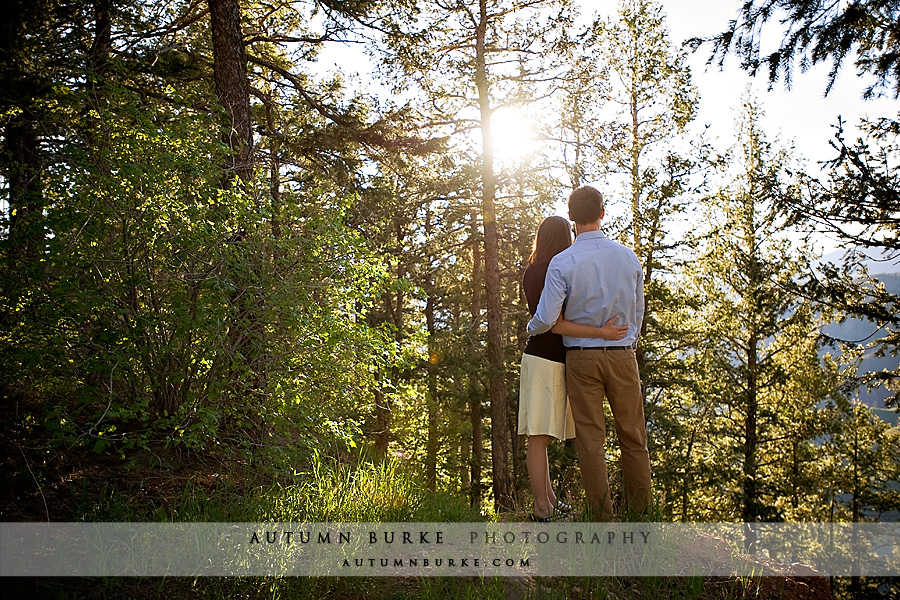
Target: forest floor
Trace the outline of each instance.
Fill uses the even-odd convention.
[[[160,447],[132,452],[126,460],[115,454],[100,454],[81,448],[52,449],[32,431],[7,426],[12,422],[4,419],[6,426],[0,429],[0,481],[5,482],[0,493],[0,522],[137,521],[193,520],[184,510],[185,501],[228,496],[226,503],[240,503],[243,498],[272,489],[271,471],[251,466],[239,454],[224,452],[202,454]],[[7,578],[0,595],[14,598],[41,588],[48,597],[65,598],[294,598],[441,598],[466,597],[504,600],[558,598],[604,598],[612,600],[639,598],[745,599],[824,600],[835,597],[831,580],[784,565],[759,563],[761,578],[499,578],[488,580],[465,578],[270,578],[200,579],[178,578],[143,580],[132,578],[95,579],[61,578],[39,580]],[[698,549],[697,560],[715,560],[716,554],[730,552],[725,544],[710,543]],[[223,510],[224,520],[251,520],[235,518],[231,510]],[[503,520],[524,520],[526,515],[509,514]],[[196,520],[217,520],[204,513]]]

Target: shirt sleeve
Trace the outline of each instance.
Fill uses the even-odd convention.
[[[559,266],[552,260],[548,269],[538,305],[534,316],[529,322],[527,328],[528,333],[533,336],[549,331],[559,318],[566,295],[567,286]]]

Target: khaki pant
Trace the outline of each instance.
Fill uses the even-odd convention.
[[[605,455],[605,440],[606,436],[603,400],[605,396],[609,402],[621,448],[621,464],[627,509],[633,513],[641,513],[650,505],[651,474],[640,380],[634,351],[630,349],[570,349],[567,353],[567,390],[576,427],[576,444],[587,500],[588,517],[609,520],[613,515]]]

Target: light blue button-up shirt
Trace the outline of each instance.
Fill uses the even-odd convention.
[[[549,265],[544,286],[536,312],[528,325],[528,334],[536,335],[550,330],[559,317],[564,300],[566,304],[565,319],[577,323],[601,327],[613,316],[619,316],[615,324],[628,326],[627,334],[622,340],[608,340],[601,338],[579,338],[563,336],[564,344],[568,347],[576,346],[593,347],[635,345],[640,332],[644,311],[643,272],[639,261],[632,249],[610,240],[601,231],[587,231],[579,234],[571,246],[553,258]]]

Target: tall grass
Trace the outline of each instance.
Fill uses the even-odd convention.
[[[268,478],[259,478],[252,484],[244,483],[240,474],[234,474],[210,491],[190,480],[166,499],[135,502],[135,495],[119,491],[113,482],[104,482],[99,490],[89,493],[86,487],[76,494],[73,521],[160,522],[468,522],[485,520],[478,510],[469,506],[463,495],[447,491],[428,491],[415,471],[396,460],[376,460],[360,459],[351,464],[313,454],[303,469],[279,476],[273,470]]]
[[[241,486],[241,476],[235,473],[212,491],[190,481],[163,505],[135,506],[131,499],[108,484],[90,498],[86,488],[80,492],[79,518],[83,520],[157,521],[298,522],[472,522],[485,520],[477,508],[471,508],[462,493],[428,491],[417,472],[408,465],[395,460],[373,460],[362,458],[350,463],[313,454],[301,468],[279,474],[273,471]],[[150,598],[192,597],[213,599],[248,598],[284,599],[361,598],[467,598],[475,600],[534,600],[626,598],[655,599],[741,599],[761,597],[755,582],[736,578],[718,580],[703,578],[486,578],[461,577],[431,578],[240,577],[230,578],[77,579],[11,582],[6,591],[18,596],[38,590],[42,596],[60,598],[102,598],[117,597]]]
[[[417,476],[395,460],[374,461],[362,460],[355,464],[344,463],[314,455],[309,471],[295,474],[295,482],[287,485],[277,484],[260,498],[260,510],[257,520],[283,522],[402,522],[406,521],[427,522],[462,522],[485,520],[459,496],[448,492],[433,492],[426,490]]]

